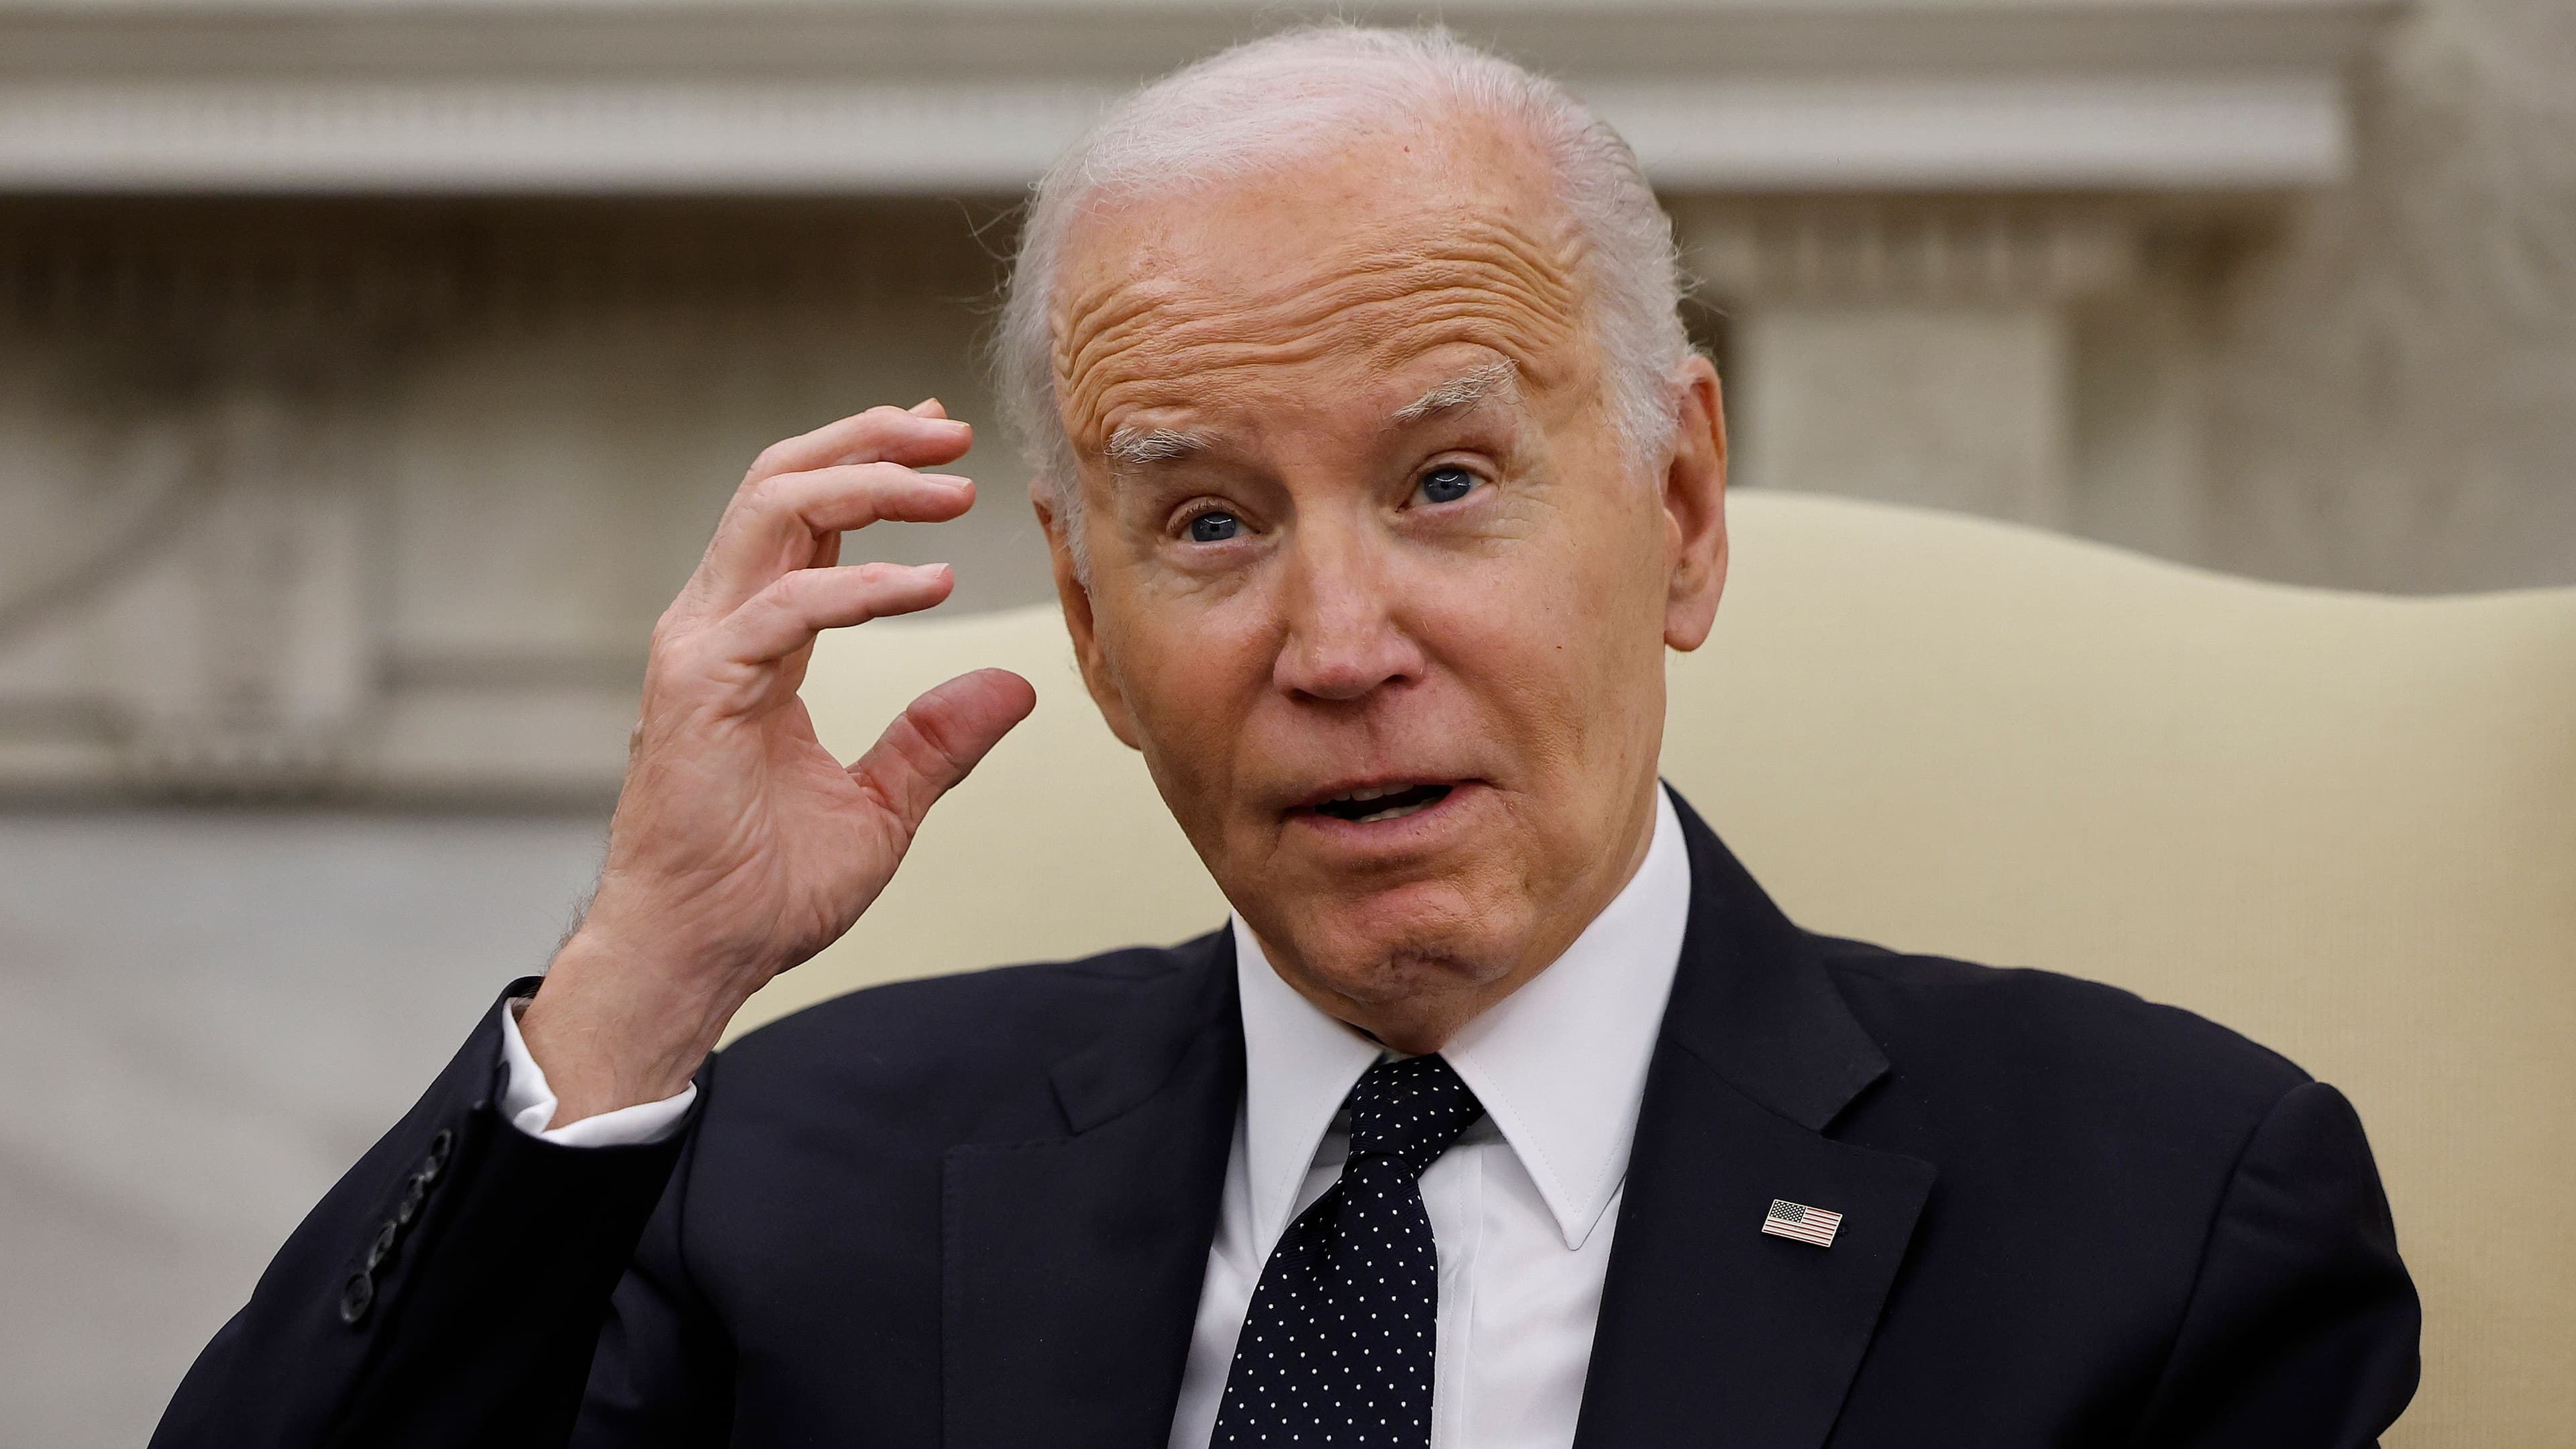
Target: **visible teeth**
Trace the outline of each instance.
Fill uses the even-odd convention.
[[[1414,787],[1407,785],[1398,784],[1379,787],[1372,787],[1355,790],[1343,798],[1353,801],[1362,802],[1399,793]]]
[[[1357,823],[1368,823],[1400,818],[1425,809],[1438,801],[1434,798],[1371,813],[1357,818]]]

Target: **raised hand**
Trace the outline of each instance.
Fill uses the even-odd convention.
[[[947,598],[955,583],[948,566],[837,565],[842,533],[882,520],[937,522],[959,517],[974,501],[969,479],[915,470],[950,463],[967,452],[972,430],[929,401],[910,410],[881,407],[769,447],[751,466],[694,574],[654,629],[639,720],[595,898],[520,1023],[527,1042],[559,1100],[558,1123],[679,1092],[750,994],[846,932],[886,886],[929,808],[1035,706],[1034,690],[1018,676],[992,668],[953,679],[915,700],[863,757],[846,767],[819,743],[798,693],[818,632],[928,608]]]

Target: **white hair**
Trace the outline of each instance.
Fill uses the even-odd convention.
[[[1057,406],[1050,315],[1056,278],[1070,226],[1086,207],[1220,182],[1286,163],[1359,134],[1463,115],[1490,117],[1523,131],[1552,166],[1558,197],[1583,243],[1582,277],[1615,425],[1634,456],[1645,458],[1668,440],[1677,415],[1676,375],[1691,350],[1678,310],[1683,286],[1672,230],[1626,142],[1556,82],[1459,40],[1443,28],[1386,29],[1335,23],[1301,27],[1233,47],[1144,86],[1114,107],[1038,181],[1007,285],[994,351],[1006,413],[1030,452],[1036,492],[1066,526],[1078,567],[1084,564],[1078,463]]]

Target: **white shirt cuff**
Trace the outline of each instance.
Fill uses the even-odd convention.
[[[500,1110],[519,1130],[542,1141],[568,1147],[599,1147],[649,1144],[663,1140],[675,1133],[698,1093],[694,1081],[672,1097],[655,1102],[632,1105],[549,1128],[559,1102],[524,1041],[517,1021],[529,998],[512,998],[501,1005],[502,1054],[509,1073]]]

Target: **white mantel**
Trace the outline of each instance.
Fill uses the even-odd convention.
[[[967,0],[786,5],[705,0],[395,0],[19,3],[0,6],[0,188],[72,191],[417,191],[942,192],[1023,186],[1107,99],[1137,79],[1280,21],[1283,7],[1223,0]],[[1449,25],[1554,69],[1621,126],[1662,186],[1677,190],[2234,189],[2318,185],[2346,166],[2344,71],[2391,11],[2394,0],[1711,0],[1696,5],[1470,0],[1439,9]],[[1412,8],[1361,5],[1348,13],[1408,20]]]
[[[841,0],[342,0],[0,0],[0,209],[0,403],[0,799],[214,794],[449,802],[603,798],[620,776],[642,637],[703,535],[725,482],[762,441],[857,406],[931,391],[983,413],[969,342],[993,237],[935,198],[964,197],[985,226],[1106,101],[1140,78],[1292,17],[1253,0]],[[2143,516],[2191,495],[2192,344],[2151,257],[2176,229],[2210,231],[2341,179],[2349,163],[2347,72],[2393,14],[2393,0],[1457,0],[1445,21],[1563,77],[1623,129],[1674,206],[1689,263],[1729,317],[1729,401],[1749,482],[1861,492],[2068,525],[2078,462],[2076,309],[2120,298],[2115,470]],[[989,504],[938,542],[986,604],[1044,597],[1045,574],[1001,457],[978,448]],[[1344,5],[1346,15],[1407,21],[1410,9]]]

